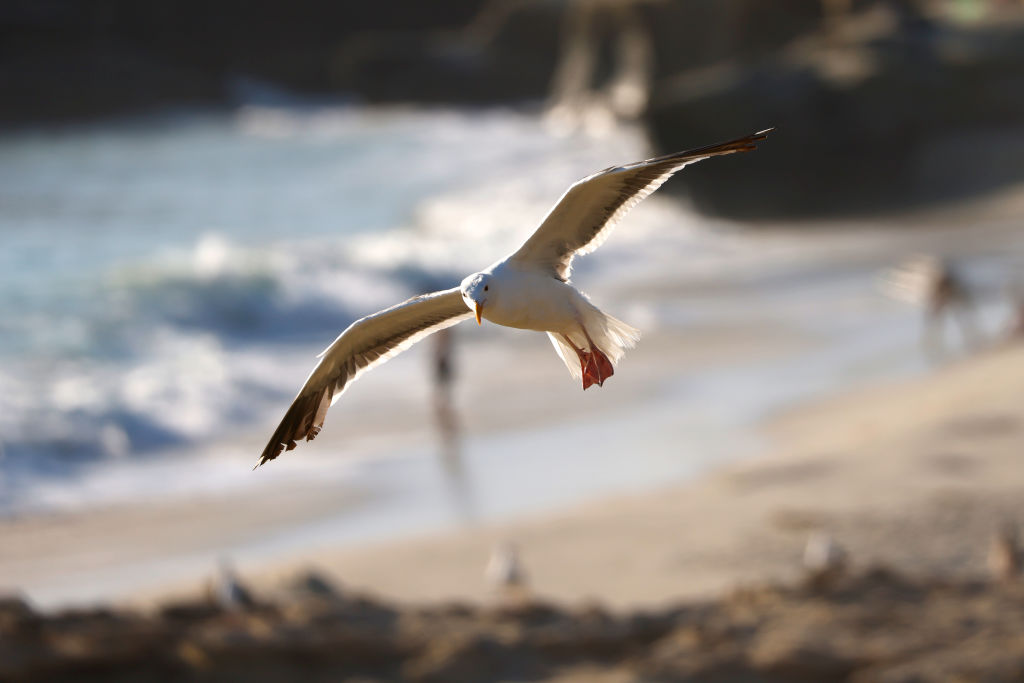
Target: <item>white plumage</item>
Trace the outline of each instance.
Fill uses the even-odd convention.
[[[298,439],[312,440],[322,428],[327,409],[360,374],[392,357],[432,333],[474,316],[505,326],[546,332],[574,379],[581,380],[584,388],[602,383],[613,374],[615,362],[639,339],[639,331],[599,310],[569,282],[573,257],[599,248],[624,214],[685,166],[708,157],[755,150],[755,143],[765,138],[770,129],[734,140],[600,171],[574,184],[559,200],[534,233],[514,254],[463,280],[460,287],[420,296],[354,322],[325,350],[261,455],[260,465],[295,447]]]
[[[524,590],[528,584],[527,575],[521,563],[517,546],[509,542],[499,542],[493,548],[484,571],[485,579],[492,589],[499,592],[506,592],[512,590]]]

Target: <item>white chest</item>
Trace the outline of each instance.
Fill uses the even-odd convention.
[[[483,317],[496,324],[516,328],[543,331],[561,332],[574,329],[579,317],[574,299],[582,297],[573,287],[547,275],[507,269],[493,272],[495,297],[484,308]]]

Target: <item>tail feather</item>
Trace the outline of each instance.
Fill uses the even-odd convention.
[[[574,350],[567,345],[562,339],[560,335],[554,334],[549,332],[548,335],[554,347],[556,352],[566,366],[571,376],[576,383],[582,381],[582,369],[580,363]]]
[[[597,345],[610,359],[613,363],[617,363],[622,357],[627,349],[633,348],[639,340],[641,335],[639,330],[607,314],[601,313],[602,328],[595,334],[588,325],[588,330]]]

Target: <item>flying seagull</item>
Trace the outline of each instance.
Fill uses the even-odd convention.
[[[427,336],[471,317],[510,327],[546,332],[573,378],[581,382],[584,390],[595,384],[601,386],[614,372],[614,365],[639,338],[639,331],[596,308],[570,281],[572,261],[577,254],[591,253],[605,241],[614,226],[628,211],[686,165],[714,156],[754,150],[771,128],[735,140],[606,169],[580,180],[569,188],[531,236],[516,252],[475,274],[466,277],[457,288],[422,295],[355,321],[319,356],[319,360],[262,453],[258,466],[295,447],[299,439],[313,440],[321,431],[327,410],[358,376],[405,350]]]

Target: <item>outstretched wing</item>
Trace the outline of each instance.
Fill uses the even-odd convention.
[[[738,139],[693,150],[666,155],[619,167],[611,167],[578,181],[563,195],[534,233],[509,259],[529,263],[534,266],[550,267],[559,279],[569,280],[573,256],[592,252],[604,242],[617,222],[634,206],[661,186],[667,179],[687,165],[713,156],[755,150],[757,141],[764,140],[772,128]]]
[[[455,324],[472,316],[457,287],[412,298],[402,303],[354,322],[319,356],[320,360],[306,381],[264,450],[257,466],[275,458],[283,451],[294,449],[298,439],[312,440],[321,430],[328,407],[339,398],[349,384],[366,371],[398,354],[432,333]]]

